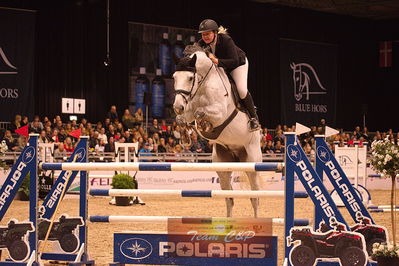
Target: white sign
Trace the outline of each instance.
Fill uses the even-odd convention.
[[[74,113],[74,99],[72,98],[62,98],[62,113],[66,113],[70,114]]]
[[[77,114],[85,114],[85,99],[74,99],[74,113]]]

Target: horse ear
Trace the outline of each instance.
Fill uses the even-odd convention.
[[[176,55],[177,54],[173,52],[172,54],[172,58],[175,65],[176,65],[180,62],[181,58]]]
[[[191,67],[195,67],[196,62],[197,58],[197,56],[198,55],[194,54],[190,61],[190,65]]]
[[[295,69],[295,63],[293,62],[292,61],[290,65],[291,69]]]

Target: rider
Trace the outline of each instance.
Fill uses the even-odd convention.
[[[252,97],[247,88],[248,64],[248,60],[244,52],[237,46],[235,44],[232,38],[227,34],[227,30],[221,26],[219,27],[215,21],[210,19],[205,19],[200,24],[198,33],[201,33],[202,38],[197,44],[206,49],[210,50],[209,57],[213,62],[213,63],[219,67],[223,67],[226,71],[230,73],[236,84],[239,96],[248,112],[250,118],[249,122],[251,131],[255,131],[260,129],[260,125],[258,121],[258,118]]]

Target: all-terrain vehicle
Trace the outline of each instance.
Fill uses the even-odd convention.
[[[70,218],[63,214],[58,221],[54,222],[51,231],[49,235],[48,240],[53,241],[59,241],[60,246],[62,250],[68,253],[72,253],[76,251],[79,247],[79,240],[74,233],[78,226],[83,226],[83,221],[81,217],[76,217]],[[47,219],[40,219],[38,223],[38,236],[39,240],[44,240],[47,232],[51,222]]]
[[[345,225],[338,223],[332,225],[334,229],[327,232],[321,233],[314,232],[311,227],[297,229],[292,227],[290,236],[287,239],[287,245],[290,246],[296,241],[300,241],[300,244],[295,246],[291,251],[290,256],[291,263],[295,266],[307,266],[314,265],[317,258],[339,258],[342,266],[357,266],[364,265],[367,258],[364,249],[364,244],[363,236],[358,233],[347,231],[345,231]]]
[[[382,243],[387,241],[387,231],[385,227],[371,223],[371,219],[363,216],[359,216],[358,218],[357,216],[358,223],[350,227],[351,231],[360,233],[364,236],[366,243],[366,249],[369,255],[370,257],[372,253],[373,244],[376,243]]]
[[[30,252],[30,248],[28,242],[24,240],[25,236],[30,232],[34,231],[33,223],[29,222],[24,222],[20,223],[14,219],[10,220],[7,226],[0,226],[0,249],[7,248],[11,259],[14,261],[21,262],[27,259]]]
[[[382,243],[387,241],[387,231],[385,227],[371,223],[371,219],[360,214],[356,217],[357,223],[350,227],[351,231],[359,233],[363,235],[366,243],[366,249],[370,257],[371,255],[374,242],[375,243]],[[331,229],[323,222],[319,226],[318,232],[326,232]]]

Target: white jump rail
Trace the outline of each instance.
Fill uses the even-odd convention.
[[[273,163],[269,162],[263,163],[230,162],[216,163],[146,163],[128,163],[122,162],[124,163],[40,163],[39,168],[43,170],[55,170],[78,171],[242,171],[246,172],[267,171],[279,171],[283,169],[285,163]]]

